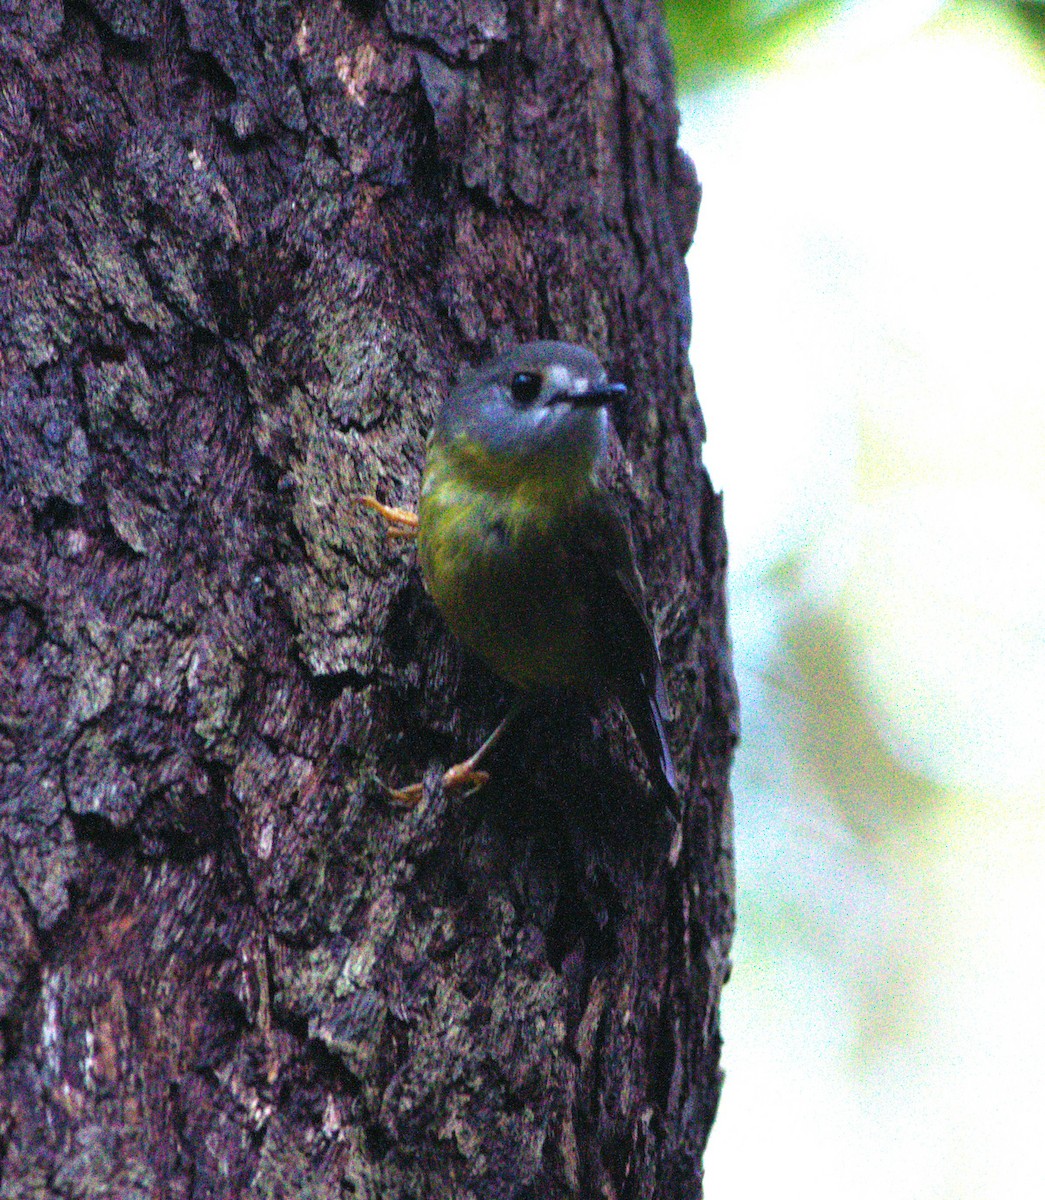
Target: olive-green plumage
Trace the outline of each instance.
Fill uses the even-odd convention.
[[[421,565],[429,590],[452,631],[504,678],[522,688],[571,687],[592,695],[605,691],[619,698],[667,801],[674,803],[677,782],[665,735],[666,699],[656,642],[645,612],[642,588],[626,528],[608,495],[595,483],[593,471],[607,444],[607,404],[625,389],[608,383],[600,361],[586,349],[564,343],[540,342],[519,347],[468,376],[449,394],[431,435],[421,491],[418,532]]]

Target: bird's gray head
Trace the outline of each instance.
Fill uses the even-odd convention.
[[[624,384],[609,384],[602,364],[590,350],[569,343],[542,341],[518,346],[474,371],[467,372],[445,401],[433,431],[435,442],[450,445],[460,439],[503,459],[569,473],[586,475],[605,449],[608,425],[606,405],[627,393]]]

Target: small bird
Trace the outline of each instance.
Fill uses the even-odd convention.
[[[427,587],[452,633],[527,697],[545,688],[570,688],[588,696],[611,695],[619,700],[645,755],[661,800],[677,813],[677,781],[665,730],[667,703],[661,663],[627,529],[609,494],[595,481],[595,468],[607,449],[608,406],[628,393],[624,384],[610,383],[597,355],[575,344],[543,341],[518,346],[476,370],[468,370],[444,402],[428,440],[418,514],[384,505],[372,497],[356,497],[389,521],[390,532],[417,537],[421,567]],[[481,786],[489,777],[478,766],[521,707],[519,703],[473,756],[451,768],[443,779],[446,787]],[[420,800],[420,785],[392,793],[402,803]]]

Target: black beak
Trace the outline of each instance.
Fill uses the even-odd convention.
[[[624,399],[628,393],[627,385],[618,382],[598,385],[587,392],[577,395],[572,395],[570,399],[575,407],[598,407],[605,406]]]

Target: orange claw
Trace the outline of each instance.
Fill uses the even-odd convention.
[[[415,808],[421,801],[423,794],[423,785],[419,782],[403,788],[395,789],[384,787],[388,801],[404,808]]]
[[[489,772],[474,768],[466,761],[453,766],[444,774],[443,781],[444,789],[451,790],[468,787],[467,796],[471,796],[489,782],[490,776]]]
[[[465,798],[472,795],[489,782],[490,774],[478,768],[478,764],[493,748],[527,703],[525,699],[516,701],[509,712],[473,755],[449,768],[445,773],[442,780],[443,788],[448,791],[455,791],[466,787]],[[423,787],[421,783],[416,783],[400,789],[392,789],[380,781],[376,780],[390,802],[409,808],[416,807],[423,797]]]
[[[453,765],[443,776],[442,784],[445,791],[455,791],[468,786],[466,797],[471,796],[490,780],[489,772],[472,768],[466,761]],[[406,808],[414,808],[421,802],[423,795],[423,785],[419,782],[395,790],[379,780],[377,781],[390,803]]]
[[[417,535],[418,519],[417,514],[407,509],[385,505],[372,496],[359,494],[349,497],[352,501],[364,505],[382,517],[388,525],[387,533],[389,537],[411,538]]]

